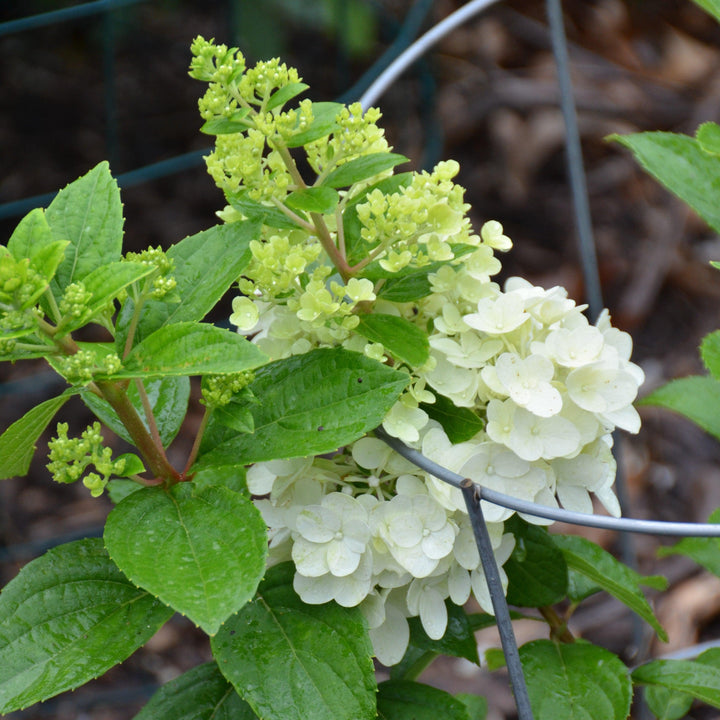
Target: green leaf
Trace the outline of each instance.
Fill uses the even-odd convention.
[[[309,87],[306,83],[298,82],[296,83],[292,83],[280,88],[270,96],[265,106],[265,110],[269,111],[283,105],[291,99],[304,92]]]
[[[53,243],[52,233],[45,217],[45,211],[40,208],[36,208],[23,217],[16,227],[7,243],[7,248],[16,260],[30,258],[40,249]]]
[[[73,391],[67,391],[60,396],[44,401],[30,410],[21,418],[8,427],[0,437],[0,479],[7,479],[17,476],[22,476],[27,473],[36,448],[37,441],[55,415],[69,398]]]
[[[424,364],[429,356],[429,344],[427,334],[404,318],[392,315],[380,314],[361,315],[359,324],[354,331],[373,342],[381,343],[389,353],[399,360],[406,363],[412,367],[418,367]]]
[[[213,409],[213,417],[219,424],[241,433],[251,433],[255,430],[253,414],[250,408],[247,404],[231,403],[225,406]]]
[[[224,677],[214,662],[209,662],[198,666],[162,686],[134,718],[134,720],[256,720],[256,716],[248,704],[242,700],[233,687]]]
[[[649,685],[644,688],[643,698],[648,707],[655,716],[660,720],[678,720],[685,717],[694,700],[692,696],[685,693],[671,690],[665,687]]]
[[[705,122],[699,126],[696,132],[696,138],[704,152],[717,156],[720,155],[720,125],[714,122]]]
[[[334,603],[307,605],[301,601],[292,588],[294,567],[290,562],[270,568],[254,599],[226,622],[211,642],[213,654],[221,670],[262,720],[371,720],[376,717],[375,681],[371,647],[362,615],[358,608],[344,608]]]
[[[399,680],[391,680],[381,683],[378,687],[378,719],[383,720],[437,720],[441,717],[445,720],[469,720],[468,710],[465,704],[448,693],[437,688],[415,682]]]
[[[673,691],[679,691],[690,695],[716,708],[720,708],[720,668],[699,661],[679,660],[656,660],[640,666],[633,671],[632,678],[634,682],[640,684],[661,686]]]
[[[244,466],[240,465],[225,465],[221,466],[209,467],[192,471],[192,478],[193,486],[197,488],[204,488],[210,486],[223,486],[235,492],[243,493],[249,495],[246,482],[246,470]]]
[[[705,153],[698,141],[685,135],[667,132],[646,132],[624,136],[612,135],[610,139],[615,140],[628,147],[645,170],[691,207],[716,231],[720,233],[720,205],[717,200],[720,189],[720,157]]]
[[[232,207],[243,214],[250,222],[261,224],[280,229],[296,229],[298,226],[296,222],[290,218],[275,206],[266,205],[252,199],[248,196],[246,191],[242,191],[227,196],[227,200]],[[302,219],[306,219],[300,210],[295,211]]]
[[[329,187],[319,186],[321,187],[311,187],[296,191],[288,195],[285,200],[286,205],[293,210],[298,210],[313,213],[328,214],[334,212],[339,202],[339,195],[336,190]]]
[[[266,527],[259,512],[248,498],[223,487],[208,487],[197,490],[189,483],[177,483],[169,491],[159,488],[147,488],[129,495],[112,510],[107,520],[104,536],[111,557],[131,580],[195,622],[208,634],[214,634],[226,619],[252,597],[264,571],[267,548]]]
[[[135,339],[136,343],[164,325],[180,322],[201,321],[214,307],[241,274],[252,256],[248,244],[259,236],[261,226],[257,223],[246,221],[216,226],[182,240],[167,251],[167,256],[174,261],[173,277],[176,282],[175,292],[180,298],[180,303],[157,300],[149,300],[143,307]],[[129,299],[123,306],[118,319],[116,345],[119,354],[123,354],[129,326],[136,306]]]
[[[186,376],[168,376],[143,380],[143,384],[153,414],[163,447],[167,447],[176,436],[185,418],[190,394],[190,379]],[[109,403],[88,390],[84,389],[79,392],[82,399],[101,421],[126,442],[133,444],[133,440]],[[128,388],[128,398],[136,409],[145,426],[149,431],[149,427],[138,388],[136,383],[131,383]]]
[[[336,348],[315,350],[271,363],[258,369],[250,389],[259,402],[251,407],[256,431],[239,435],[212,448],[205,446],[198,466],[248,463],[331,452],[355,440],[379,425],[409,381],[409,375],[390,368],[359,353]]]
[[[153,272],[154,268],[146,264],[123,261],[118,261],[99,267],[88,274],[83,280],[86,290],[92,294],[88,305],[88,314],[77,318],[70,318],[59,326],[62,333],[68,333],[86,324],[88,316],[92,318],[105,308],[123,289]]]
[[[117,504],[130,494],[143,489],[143,486],[131,480],[116,478],[111,478],[106,487],[106,492],[112,503]]]
[[[535,720],[626,720],[629,714],[632,696],[632,688],[628,670],[618,657],[604,649],[582,641],[572,644],[556,644],[549,640],[537,640],[522,646],[519,651],[526,679],[530,701]]]
[[[407,274],[401,274],[395,273],[395,277],[388,278],[377,294],[377,298],[399,303],[416,301],[430,295],[432,291],[429,275],[437,271],[442,263],[433,263],[421,269],[409,268]]]
[[[334,188],[348,187],[356,183],[373,177],[402,163],[409,162],[409,158],[396,153],[382,152],[361,156],[339,166],[326,177],[322,183],[323,186]]]
[[[420,407],[428,414],[430,418],[440,423],[452,444],[464,442],[473,438],[476,434],[484,429],[484,421],[468,408],[457,408],[451,400],[435,392],[436,403],[421,403]]]
[[[420,619],[416,617],[408,619],[410,637],[407,649],[401,661],[390,668],[391,679],[414,679],[439,655],[445,655],[464,658],[479,665],[478,649],[474,633],[478,628],[464,610],[450,601],[445,600],[448,617],[446,633],[438,640],[432,640],[425,632]]]
[[[687,537],[672,546],[658,548],[658,557],[664,557],[675,554],[685,555],[704,567],[713,574],[720,577],[720,538]],[[716,509],[710,516],[707,522],[714,523],[720,522],[720,509]]]
[[[707,376],[692,376],[674,380],[656,390],[641,400],[639,404],[660,406],[681,414],[695,423],[715,438],[720,439],[720,414],[717,410],[720,405],[720,380]]]
[[[6,586],[0,596],[0,712],[8,713],[74,688],[102,674],[141,647],[174,613],[128,581],[109,558],[100,539],[86,539],[59,546],[26,565],[15,579]]]
[[[554,542],[545,529],[529,523],[516,516],[506,522],[507,531],[512,533],[517,540],[512,554],[503,567],[508,577],[507,599],[510,604],[522,607],[540,607],[560,602],[567,594],[568,581],[567,566],[562,552]]]
[[[662,641],[667,642],[667,635],[654,614],[639,585],[646,583],[643,577],[617,560],[609,553],[590,541],[578,536],[554,535],[553,540],[563,553],[568,567],[583,575],[598,586],[615,597],[636,613],[653,627]],[[654,576],[648,579],[653,585],[657,586],[658,577]]]
[[[299,147],[315,141],[328,135],[338,128],[336,119],[337,115],[344,107],[341,103],[333,102],[312,102],[313,120],[309,127],[296,133],[286,140],[287,147],[292,148]]]
[[[715,18],[720,23],[720,0],[694,0],[694,2]]]
[[[488,709],[488,705],[487,700],[483,697],[468,693],[459,693],[454,696],[465,705],[468,713],[468,720],[486,720]]]
[[[705,336],[700,347],[700,354],[705,366],[716,380],[720,380],[720,331],[715,331]]]
[[[69,246],[53,280],[54,292],[57,297],[68,284],[82,280],[95,269],[121,259],[123,228],[122,205],[117,183],[112,176],[107,162],[103,161],[86,174],[60,191],[47,209],[45,215],[55,240],[69,241]]]
[[[253,124],[245,119],[249,112],[249,108],[243,108],[234,113],[230,117],[214,118],[207,121],[201,126],[200,131],[205,134],[211,135],[232,134],[246,131]]]
[[[125,466],[120,477],[127,478],[134,475],[138,475],[146,471],[141,459],[136,455],[132,453],[123,453],[115,458],[115,463],[119,460],[125,460]]]
[[[257,367],[267,361],[267,356],[253,344],[238,334],[212,325],[189,322],[180,322],[161,327],[134,347],[123,363],[123,368],[112,375],[112,379],[211,374],[224,373],[233,373]]]

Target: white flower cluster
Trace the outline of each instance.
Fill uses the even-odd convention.
[[[294,587],[302,600],[312,605],[334,600],[345,607],[360,606],[367,619],[375,652],[380,661],[390,666],[400,661],[409,643],[408,617],[419,616],[427,635],[437,640],[444,635],[447,624],[446,598],[461,606],[469,599],[471,591],[485,610],[492,613],[491,602],[470,522],[459,491],[435,484],[430,477],[375,438],[364,437],[331,459],[315,457],[257,463],[248,470],[248,486],[270,529],[270,564],[292,559],[296,568]],[[504,563],[514,548],[513,535],[503,533],[503,522],[488,523],[490,534],[498,564]],[[430,421],[426,436],[445,437],[447,456],[453,455],[453,446],[464,454],[464,447],[450,445],[441,427]]]

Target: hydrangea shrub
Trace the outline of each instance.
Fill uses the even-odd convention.
[[[616,428],[637,433],[640,422],[633,404],[644,375],[631,359],[631,338],[612,326],[606,311],[592,324],[563,288],[538,288],[518,277],[498,285],[499,255],[512,247],[499,222],[490,219],[474,232],[455,160],[441,162],[430,172],[395,172],[408,159],[391,151],[374,109],[297,99],[307,88],[295,70],[274,59],[247,69],[241,52],[197,37],[189,74],[208,85],[199,103],[204,132],[217,138],[207,168],[226,199],[218,225],[167,248],[123,254],[120,194],[105,162],[62,190],[48,208],[27,214],[0,253],[0,357],[7,362],[43,358],[69,383],[67,391],[30,411],[0,435],[0,473],[3,478],[26,474],[38,440],[71,395],[78,395],[99,420],[75,438],[62,422],[49,444],[49,471],[58,483],[82,481],[94,497],[107,492],[114,503],[102,537],[62,545],[27,565],[0,595],[0,712],[11,712],[79,686],[140,648],[175,611],[185,615],[209,636],[213,659],[160,688],[137,718],[367,719],[447,716],[463,720],[484,716],[482,698],[451,695],[415,681],[420,673],[440,653],[480,663],[473,632],[494,622],[487,584],[462,494],[404,459],[372,433],[379,426],[437,463],[477,483],[538,504],[592,513],[593,497],[617,516],[611,434]],[[633,681],[676,689],[652,663],[633,675],[617,656],[588,642],[576,642],[567,624],[578,603],[600,589],[613,593],[665,637],[640,586],[662,587],[662,579],[640,577],[588,540],[549,535],[543,521],[482,502],[491,541],[509,600],[548,622],[548,637],[520,648],[536,718],[572,718],[575,712],[623,719],[629,713]],[[200,377],[202,418],[180,468],[166,454],[189,411],[190,377]],[[202,321],[229,289],[233,294],[230,331]],[[100,423],[134,446],[134,451],[114,458]],[[72,335],[89,323],[101,327],[106,339],[88,343]],[[391,668],[391,679],[377,685],[372,658]],[[705,686],[716,681],[720,670],[706,670]]]

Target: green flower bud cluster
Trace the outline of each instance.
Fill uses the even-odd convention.
[[[155,266],[156,272],[150,275],[149,279],[152,283],[151,297],[155,299],[161,299],[174,290],[176,286],[176,280],[171,274],[174,269],[174,260],[165,253],[160,246],[156,247],[149,247],[139,252],[128,252],[124,255],[126,260],[143,264],[147,266]]]
[[[385,254],[380,260],[380,264],[385,270],[396,272],[408,266],[421,267],[432,262],[452,260],[457,256],[450,243],[474,247],[480,245],[481,239],[473,233],[467,213],[470,207],[463,199],[465,189],[451,181],[460,169],[456,160],[440,162],[431,173],[424,172],[414,174],[411,183],[397,192],[387,195],[376,189],[370,192],[357,207],[358,218],[362,224],[361,237],[373,248],[388,248]]]
[[[88,350],[80,350],[75,354],[58,358],[54,364],[58,372],[72,385],[85,385],[92,381],[96,374],[111,375],[119,371],[123,365],[117,353],[109,353],[101,358],[97,357],[95,353]]]
[[[359,102],[341,109],[335,118],[336,129],[330,134],[305,146],[309,163],[318,175],[322,175],[337,166],[359,157],[374,153],[388,152],[390,147],[384,135],[384,130],[376,125],[382,114],[377,108],[369,108],[364,112]],[[393,173],[388,171],[388,176]]]
[[[111,475],[122,475],[125,469],[125,458],[119,458],[113,462],[111,449],[103,446],[103,439],[100,429],[100,423],[96,422],[84,431],[79,438],[68,438],[68,423],[58,423],[57,428],[57,436],[49,442],[49,462],[46,467],[51,473],[54,480],[61,483],[73,483],[80,479],[90,465],[93,465],[96,471],[88,473],[83,480],[83,484],[90,490],[93,497],[101,496]]]
[[[91,312],[89,305],[92,298],[92,293],[87,290],[84,282],[75,282],[69,284],[66,288],[59,304],[59,309],[63,317],[68,319],[76,321],[80,320],[84,321],[90,318]]]
[[[202,397],[201,402],[209,408],[221,407],[230,403],[234,395],[246,388],[254,379],[254,373],[250,371],[237,372],[239,373],[209,375],[203,377],[202,386]]]
[[[46,281],[32,266],[28,258],[17,260],[4,248],[0,248],[0,303],[15,309],[23,310],[32,307],[48,285]]]
[[[303,230],[278,231],[262,242],[254,241],[250,243],[252,259],[245,272],[246,276],[239,281],[240,290],[246,295],[257,295],[270,299],[287,294],[292,289],[300,287],[299,276],[313,263],[317,261],[322,251],[321,243]]]

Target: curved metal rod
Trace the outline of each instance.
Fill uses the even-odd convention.
[[[472,0],[465,5],[458,9],[419,38],[396,58],[378,77],[363,94],[359,100],[364,110],[373,105],[376,101],[411,64],[424,54],[433,45],[474,15],[478,14],[499,0]]]
[[[720,537],[720,524],[710,524],[657,521],[592,515],[544,506],[491,490],[475,483],[480,499],[526,514],[577,525],[609,529],[617,531],[670,536],[699,537]],[[427,458],[418,451],[409,447],[379,427],[375,429],[374,434],[399,454],[414,464],[442,481],[461,489],[464,477],[445,468]]]

